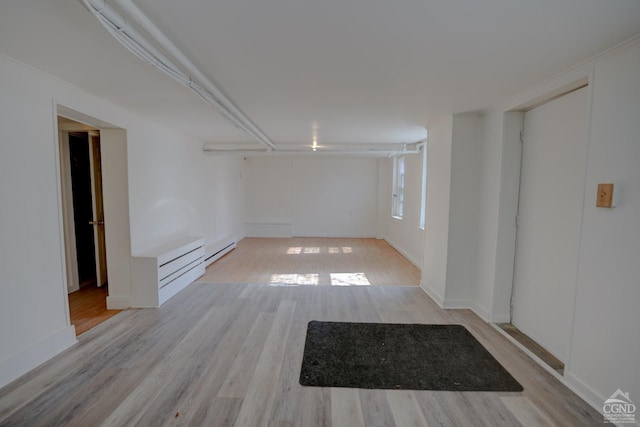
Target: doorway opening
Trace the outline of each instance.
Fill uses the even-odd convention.
[[[59,116],[58,121],[63,214],[65,242],[65,255],[68,281],[67,288],[69,303],[70,323],[75,326],[77,336],[118,313],[120,310],[107,310],[108,282],[105,235],[100,138],[99,129]]]

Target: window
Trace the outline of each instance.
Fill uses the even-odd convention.
[[[423,230],[425,229],[426,209],[427,180],[427,146],[426,144],[422,146],[422,171],[421,202],[420,221],[419,228]]]
[[[404,200],[405,172],[405,159],[402,155],[397,157],[394,157],[393,172],[393,182],[392,205],[392,216],[396,218],[403,218]]]

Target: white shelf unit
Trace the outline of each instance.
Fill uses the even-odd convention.
[[[133,307],[143,308],[158,307],[200,277],[205,273],[205,266],[203,262],[205,254],[204,238],[190,236],[177,238],[133,256],[132,263],[133,293]]]

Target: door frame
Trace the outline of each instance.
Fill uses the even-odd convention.
[[[94,243],[94,248],[96,271],[96,285],[100,287],[106,284],[108,277],[106,259],[105,228],[104,225],[104,201],[102,183],[102,171],[101,158],[100,131],[88,131],[88,138],[90,162],[90,170],[92,194]]]
[[[581,90],[585,89],[585,103],[584,107],[586,111],[584,134],[587,140],[581,140],[584,145],[585,154],[582,175],[578,177],[582,181],[578,198],[581,209],[577,223],[581,226],[586,194],[585,181],[587,164],[589,103],[590,86],[588,82],[545,100],[522,111],[522,130],[520,136],[520,152],[518,190],[517,201],[513,275],[510,303],[510,323],[519,328],[521,327],[513,323],[515,310],[514,305],[515,295],[517,290],[518,264],[524,261],[519,255],[519,246],[522,230],[520,226],[520,216],[522,212],[523,166],[527,158],[525,154],[525,141],[527,133],[526,120],[526,114],[535,109],[570,95]],[[578,233],[576,244],[576,262],[573,269],[576,275],[572,279],[572,283],[566,285],[571,287],[568,291],[570,296],[568,301],[564,301],[569,305],[565,308],[569,315],[567,353],[563,356],[552,352],[529,331],[522,329],[520,330],[527,335],[561,361],[566,364],[570,355],[570,346],[575,306],[575,301],[579,252],[580,236]],[[520,287],[520,292],[524,288]]]
[[[490,271],[492,278],[491,300],[487,321],[494,323],[511,323],[510,308],[513,286],[516,240],[516,225],[519,191],[521,151],[520,133],[523,128],[524,112],[556,97],[586,84],[588,85],[588,112],[589,118],[591,113],[593,84],[593,69],[578,69],[517,96],[494,110],[500,116],[502,131],[500,135],[499,149],[501,157],[498,198],[496,202],[497,220],[495,236],[495,261]],[[565,364],[565,373],[570,371],[572,347],[570,342],[567,362]],[[573,337],[575,312],[570,325],[570,337]],[[587,153],[590,145],[590,134],[587,128]],[[577,293],[577,286],[575,286],[574,301]]]
[[[68,140],[70,131],[58,129],[58,145],[60,161],[59,162],[60,168],[61,190],[62,212],[64,239],[64,247],[66,274],[67,293],[71,293],[79,290],[79,280],[77,260],[77,250],[75,241],[74,213],[73,208],[69,145]]]
[[[64,222],[63,207],[60,140],[61,136],[58,124],[58,117],[61,116],[100,130],[102,146],[102,166],[103,178],[108,174],[110,178],[108,185],[103,181],[105,217],[108,223],[105,232],[108,270],[112,272],[110,278],[107,305],[107,309],[125,309],[131,307],[131,283],[130,274],[131,242],[128,195],[127,129],[66,106],[57,99],[52,99],[53,144],[58,206],[60,252],[62,272],[62,291],[65,308],[67,325],[70,325],[70,319],[68,301],[68,278],[72,269],[66,266],[66,256]]]
[[[80,289],[77,256],[77,247],[76,243],[72,180],[71,175],[69,137],[71,133],[86,133],[89,147],[89,159],[91,186],[91,193],[93,209],[93,220],[99,223],[93,228],[96,270],[96,283],[99,288],[107,282],[106,250],[104,235],[104,211],[102,194],[98,196],[98,192],[102,193],[102,166],[96,168],[96,150],[98,155],[97,161],[100,161],[99,153],[100,147],[99,143],[100,133],[98,129],[78,122],[71,124],[66,123],[61,126],[59,122],[59,128],[58,133],[59,141],[62,208],[65,240],[65,263],[67,270],[67,288],[69,294]],[[97,137],[98,141],[93,140]]]

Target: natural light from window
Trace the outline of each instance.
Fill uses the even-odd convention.
[[[421,198],[421,204],[420,219],[419,228],[424,230],[425,226],[426,212],[426,205],[427,183],[427,168],[428,162],[427,151],[427,147],[426,142],[422,149],[422,174],[421,181],[422,187]]]
[[[395,218],[402,219],[404,212],[404,200],[405,178],[405,158],[402,156],[393,157],[393,168],[392,203],[392,216]]]

